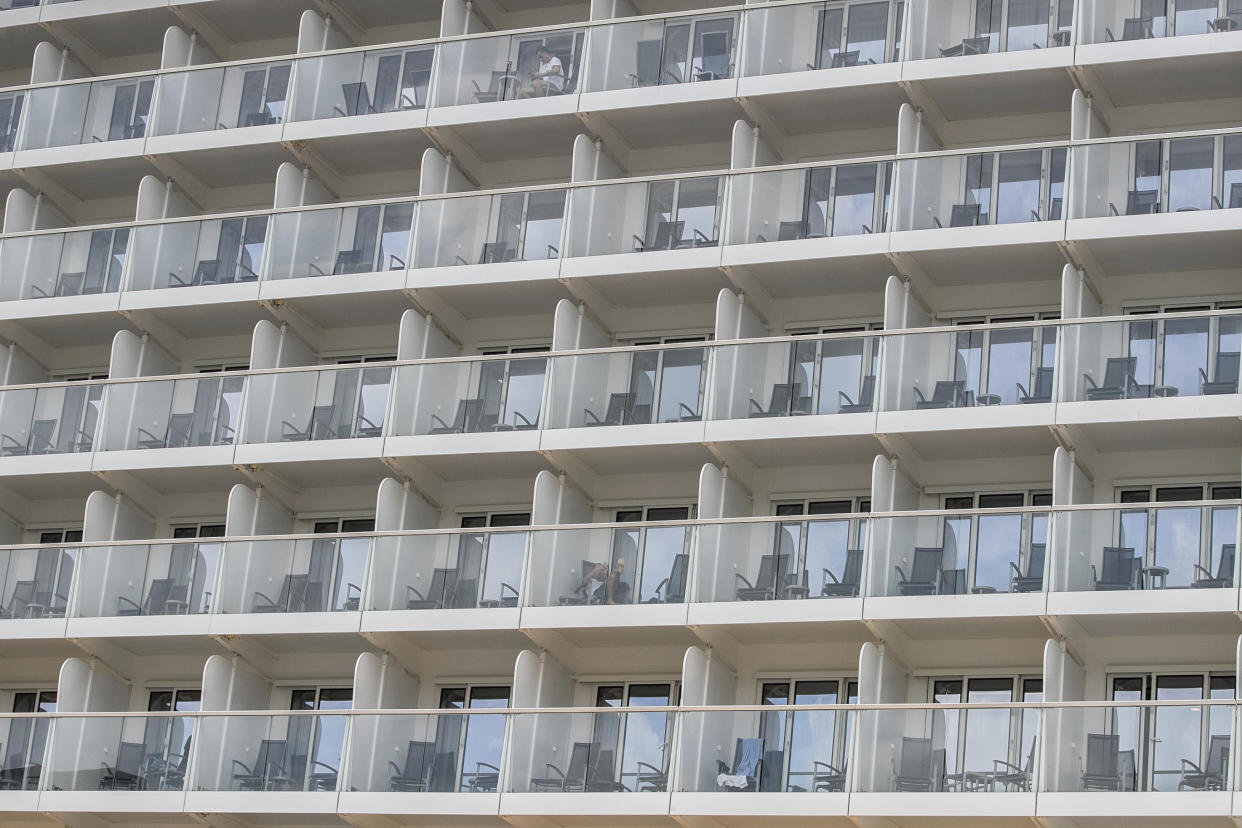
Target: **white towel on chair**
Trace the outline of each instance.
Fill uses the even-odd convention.
[[[721,788],[729,788],[744,789],[748,787],[749,781],[745,775],[727,774],[722,773],[717,775],[717,786]]]

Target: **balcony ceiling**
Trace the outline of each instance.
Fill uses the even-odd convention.
[[[382,173],[388,176],[392,185],[387,192],[418,193],[419,166],[423,152],[434,145],[421,130],[401,130],[351,134],[346,136],[313,140],[309,144],[325,161],[343,175],[364,175]]]
[[[874,435],[832,435],[828,440],[822,436],[813,439],[801,438],[743,441],[734,444],[735,449],[761,468],[774,468],[798,466],[838,466],[872,462],[884,449]]]
[[[560,299],[573,299],[572,293],[553,277],[545,280],[516,283],[498,283],[437,287],[430,290],[468,319],[537,315],[550,316]],[[552,329],[549,321],[547,330]]]
[[[604,276],[591,279],[591,285],[597,289],[611,302],[621,307],[657,307],[673,305],[687,305],[713,302],[721,289],[728,288],[730,284],[724,273],[717,269],[697,269],[693,270],[665,270]]]
[[[47,316],[22,320],[19,325],[54,348],[94,347],[108,348],[118,330],[129,330],[135,333],[140,333],[139,329],[123,317],[113,312],[92,314]]]
[[[41,167],[40,171],[48,175],[70,193],[84,201],[119,197],[118,194],[132,201],[136,199],[139,183],[144,175],[159,175],[157,170],[146,158],[131,156],[99,162],[68,164]]]
[[[105,59],[147,55],[154,59],[146,68],[157,69],[167,27],[182,25],[176,15],[166,8],[157,8],[132,11],[120,14],[101,14],[55,22],[51,28],[51,33],[63,32],[67,41],[84,43]],[[40,39],[49,39],[46,34]]]
[[[446,481],[503,480],[522,480],[528,483],[542,470],[555,471],[549,462],[540,455],[532,453],[513,453],[509,454],[482,454],[430,455],[419,457],[417,461]]]
[[[630,146],[639,149],[697,144],[711,144],[728,138],[737,119],[745,118],[745,113],[735,101],[730,99],[682,103],[658,106],[640,106],[608,110],[606,118]]]
[[[0,484],[3,488],[29,500],[84,501],[94,490],[112,491],[110,487],[98,477],[84,473],[69,473],[63,474],[14,475],[0,477]]]
[[[607,475],[630,474],[652,474],[664,472],[682,472],[688,469],[694,469],[716,460],[706,447],[698,444],[670,444],[672,445],[612,446],[577,450],[575,455],[597,473]]]
[[[1113,275],[1152,273],[1173,273],[1188,270],[1237,270],[1242,243],[1242,228],[1233,231],[1194,233],[1163,233],[1159,235],[1099,238],[1083,242],[1106,273]]]
[[[346,293],[288,299],[286,304],[325,330],[365,326],[392,326],[391,340],[394,353],[396,349],[396,326],[405,310],[413,308],[412,302],[402,293],[386,291],[384,292]]]
[[[922,85],[934,100],[948,120],[953,121],[1066,111],[1064,132],[1069,132],[1068,103],[1075,88],[1070,76],[1062,67],[1020,72],[994,73],[923,81]]]
[[[570,157],[576,136],[585,131],[578,119],[570,114],[503,121],[486,121],[452,127],[486,163],[559,156]],[[569,163],[565,165],[567,179]]]
[[[258,321],[273,317],[255,302],[245,302],[208,306],[193,304],[163,308],[151,311],[152,315],[171,327],[184,337],[192,339],[207,337],[244,336],[248,339]]]
[[[965,246],[920,251],[912,254],[929,278],[939,286],[994,284],[1002,273],[1006,282],[1053,280],[1059,281],[1066,259],[1056,244],[1019,244],[999,246]],[[982,239],[992,228],[977,228]]]
[[[190,4],[194,12],[200,15],[233,43],[288,39],[288,51],[295,45],[301,12],[317,8],[313,0],[228,0],[228,2],[202,2]],[[279,50],[264,48],[266,54],[279,54]]]
[[[1242,113],[1235,99],[1242,95],[1242,73],[1239,69],[1240,60],[1236,52],[1188,55],[1166,60],[1144,60],[1120,63],[1105,63],[1092,68],[1115,106],[1122,107],[1197,100],[1234,99],[1222,102],[1218,121],[1236,123]],[[1179,122],[1170,128],[1183,128]]]
[[[434,22],[438,24],[443,4],[437,0],[338,0],[338,4],[360,25],[368,29],[412,22]]]
[[[747,269],[776,299],[787,299],[822,296],[829,287],[834,294],[849,294],[884,290],[886,280],[897,268],[884,256],[862,256],[836,259],[794,261],[751,264]]]
[[[906,95],[896,85],[878,85],[874,86],[846,87],[767,96],[757,99],[787,134],[796,135],[881,128],[892,129],[891,139],[895,141],[898,112],[901,104],[908,102]],[[883,148],[869,147],[872,153],[878,153]]]
[[[942,430],[905,434],[906,439],[914,450],[925,460],[933,461],[940,460],[1029,457],[1044,465],[1058,445],[1050,429],[1042,426],[1012,428],[968,428],[954,431]],[[1040,474],[1044,473],[1041,465]]]
[[[34,50],[38,43],[47,39],[46,33],[40,28],[34,25],[0,28],[0,72],[13,72],[15,76],[12,83],[19,85],[30,82],[30,70]]]
[[[263,183],[270,184],[273,191],[277,170],[281,162],[294,161],[293,157],[278,144],[268,143],[169,154],[190,173],[211,188],[229,188]]]

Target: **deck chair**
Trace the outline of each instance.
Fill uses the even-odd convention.
[[[7,435],[0,435],[0,456],[22,456],[49,453],[54,445],[52,441],[58,421],[54,419],[34,420],[31,426],[30,432],[26,440],[20,440]]]
[[[949,227],[962,227],[984,225],[988,224],[986,214],[981,214],[981,204],[956,204],[951,207],[950,222]],[[937,227],[942,229],[943,225],[938,217],[933,216],[933,220]]]
[[[509,68],[501,71],[493,70],[487,90],[482,89],[477,82],[472,80],[475,89],[474,96],[476,102],[482,103],[493,102],[511,97],[511,91],[517,88],[518,82]]]
[[[435,568],[429,585],[425,593],[421,592],[412,586],[407,585],[406,609],[443,609],[456,594],[457,588],[457,569]]]
[[[681,247],[685,225],[685,221],[660,221],[657,225],[653,243],[649,245],[641,236],[633,235],[635,253],[658,250],[671,250]]]
[[[147,748],[144,743],[121,742],[118,748],[114,765],[103,762],[104,772],[99,782],[99,790],[138,790],[142,785],[142,770]]]
[[[1114,734],[1088,734],[1087,739],[1085,768],[1081,778],[1081,787],[1083,791],[1097,790],[1116,791],[1124,790],[1120,765],[1119,736]]]
[[[860,58],[860,50],[853,50],[851,51],[843,51],[835,53],[832,57],[831,68],[840,68],[858,66]]]
[[[483,398],[474,398],[459,401],[452,423],[446,422],[435,413],[430,414],[433,425],[427,434],[447,434],[473,432],[479,430],[480,420],[484,402]]]
[[[736,589],[735,598],[740,601],[773,600],[776,596],[777,567],[783,555],[768,554],[761,557],[758,575],[753,583],[740,573],[734,573]]]
[[[893,790],[898,792],[917,791],[929,792],[937,790],[938,786],[934,780],[933,767],[933,751],[931,739],[921,738],[903,737],[899,764],[895,773]]]
[[[287,743],[283,740],[261,740],[253,765],[248,765],[236,759],[231,760],[232,781],[238,790],[248,790],[253,791],[266,790],[272,782],[284,775],[283,766]]]
[[[282,420],[280,442],[299,441],[310,441],[322,439],[329,439],[333,437],[332,421],[335,415],[336,406],[332,404],[313,406],[305,429],[300,429],[294,424],[286,420]]]
[[[794,411],[795,400],[799,399],[799,394],[801,387],[801,383],[779,383],[773,385],[768,407],[766,409],[753,398],[749,398],[749,407],[748,418],[761,418],[790,416]]]
[[[0,611],[0,618],[8,618],[13,619],[30,617],[31,605],[35,603],[35,595],[38,585],[36,580],[16,581],[8,603]]]
[[[1100,400],[1116,400],[1139,396],[1141,387],[1133,375],[1137,364],[1137,357],[1111,357],[1106,360],[1104,376],[1102,382],[1098,384],[1087,374],[1083,373],[1084,387],[1084,398],[1089,401]]]
[[[809,228],[807,220],[797,220],[795,221],[783,221],[779,223],[777,237],[777,241],[798,240],[807,238],[809,234]]]
[[[169,754],[168,760],[164,761],[160,769],[159,786],[160,790],[180,790],[184,788],[192,737],[188,737],[180,754]]]
[[[1123,22],[1122,41],[1146,39],[1154,37],[1153,28],[1153,17],[1149,16],[1128,18]],[[1106,27],[1105,31],[1108,42],[1117,40],[1110,28]]]
[[[1209,736],[1206,762],[1201,766],[1195,762],[1184,758],[1180,760],[1181,764],[1178,790],[1224,790],[1228,764],[1230,736],[1226,734],[1214,734]]]
[[[1141,559],[1135,555],[1135,549],[1126,547],[1104,547],[1101,567],[1098,573],[1094,565],[1091,566],[1093,589],[1097,591],[1121,591],[1141,589],[1141,582],[1139,578],[1141,571]]]
[[[1210,381],[1207,375],[1202,368],[1198,369],[1200,380],[1200,393],[1206,395],[1232,394],[1238,392],[1240,356],[1239,352],[1227,352],[1223,351],[1216,353],[1214,379]]]
[[[172,414],[163,435],[157,435],[139,426],[136,446],[141,449],[147,449],[169,447],[185,447],[193,444],[191,436],[194,417],[194,412]]]
[[[628,788],[616,780],[614,751],[610,749],[599,749],[594,763],[589,766],[585,788],[589,792],[611,792],[628,791]]]
[[[516,257],[516,251],[510,242],[505,241],[483,243],[478,264],[488,264],[514,261]]]
[[[876,381],[876,375],[868,375],[863,378],[861,388],[856,402],[843,391],[838,391],[839,404],[837,413],[867,413],[872,411],[874,404],[874,397]]]
[[[365,82],[342,83],[342,91],[344,103],[344,108],[334,106],[334,112],[339,116],[343,117],[370,114],[375,112],[370,96],[368,87]]]
[[[166,607],[173,584],[172,578],[152,579],[151,585],[146,596],[141,605],[124,596],[117,596],[117,616],[162,615],[166,613]]]
[[[816,760],[812,760],[813,769],[810,791],[815,792],[823,791],[828,792],[841,792],[845,791],[846,773],[844,768],[839,768],[829,763]]]
[[[640,41],[636,45],[636,67],[634,73],[627,74],[631,81],[631,87],[639,87],[659,85],[661,77],[662,40],[657,39]]]
[[[434,751],[434,742],[426,741],[409,741],[404,765],[399,767],[389,759],[388,766],[392,772],[388,784],[388,791],[415,791],[420,792],[426,790],[430,768],[430,760]]]
[[[1133,190],[1128,192],[1127,196],[1125,216],[1156,214],[1160,212],[1159,190]],[[1109,206],[1112,215],[1119,215],[1115,206],[1111,202]]]
[[[926,398],[916,385],[913,389],[915,398],[915,410],[954,408],[964,406],[967,401],[964,381],[960,380],[936,381],[931,398]]]
[[[630,405],[631,395],[627,393],[612,393],[609,398],[608,406],[602,419],[590,409],[584,409],[584,425],[589,426],[622,425],[634,422]]]
[[[1032,543],[1029,551],[1026,571],[1025,573],[1012,561],[1008,562],[1012,572],[1011,583],[1011,591],[1018,593],[1040,592],[1043,587],[1046,547],[1046,543]]]
[[[1211,572],[1200,565],[1195,563],[1196,579],[1189,585],[1193,588],[1231,588],[1233,584],[1233,576],[1236,554],[1236,544],[1222,544],[1220,558],[1215,576]],[[1198,577],[1199,573],[1203,577]]]
[[[260,591],[254,591],[251,612],[261,613],[297,612],[302,610],[309,574],[290,574],[283,577],[282,584],[276,601]]]
[[[591,743],[575,742],[572,747],[568,764],[564,770],[552,763],[545,763],[545,769],[550,772],[548,776],[532,778],[530,783],[531,791],[585,791],[586,787],[589,757],[593,746]]]
[[[588,579],[587,576],[596,570],[600,564],[596,562],[582,559],[578,572],[580,583],[571,594],[560,595],[558,603],[563,606],[589,605],[602,604],[605,598],[606,588],[605,578],[593,579]]]
[[[684,603],[687,582],[689,555],[685,553],[679,553],[674,556],[669,575],[658,584],[652,597],[646,603]]]
[[[699,38],[700,68],[695,74],[695,80],[701,81],[724,79],[731,77],[730,52],[731,33],[726,31],[704,32]]]
[[[756,738],[740,738],[736,741],[734,758],[732,768],[717,758],[717,791],[753,791],[757,790],[763,751],[763,740]]]
[[[1035,378],[1030,392],[1020,383],[1016,383],[1017,396],[1018,402],[1022,404],[1043,403],[1051,402],[1052,398],[1054,374],[1054,367],[1040,367],[1036,369]]]
[[[863,549],[846,549],[846,558],[842,572],[839,578],[827,568],[823,568],[823,581],[820,593],[822,597],[855,597],[859,596],[863,561]]]
[[[1019,767],[1005,760],[998,759],[993,761],[993,771],[987,775],[987,781],[1000,786],[1002,790],[1031,791],[1036,747],[1036,739],[1032,739],[1031,747],[1023,766]]]
[[[940,575],[943,558],[943,548],[914,547],[913,560],[909,577],[900,566],[895,566],[898,579],[897,586],[899,594],[903,596],[934,595],[940,583]]]

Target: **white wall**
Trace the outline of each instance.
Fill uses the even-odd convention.
[[[687,714],[680,717],[679,730],[675,743],[680,747],[680,767],[676,769],[676,780],[669,790],[715,791],[716,760],[732,765],[737,738],[749,737],[757,733],[756,713],[721,712]],[[736,702],[737,675],[713,653],[713,649],[694,646],[687,649],[683,659],[682,676],[682,700],[686,705],[728,705]]]
[[[195,778],[190,787],[211,790],[227,789],[231,779],[231,758],[237,758],[250,764],[253,760],[251,744],[257,746],[259,740],[253,735],[267,724],[261,717],[211,717],[202,720],[195,737],[191,760]],[[271,692],[271,684],[236,656],[211,655],[204,666],[201,706],[205,710],[261,710],[267,708]]]
[[[531,777],[551,775],[546,772],[545,763],[552,763],[565,771],[573,742],[577,736],[574,726],[580,718],[585,722],[593,717],[567,716],[547,714],[515,717],[511,722],[508,777],[521,791]],[[546,651],[522,650],[515,662],[512,705],[519,708],[549,708],[574,706],[575,681],[570,672]]]
[[[1081,771],[1087,719],[1098,720],[1102,731],[1104,709],[1060,709],[1046,709],[1043,732],[1039,736],[1042,742],[1043,779],[1047,780],[1051,790],[1072,791],[1077,789]],[[1043,680],[1044,700],[1048,702],[1078,701],[1085,700],[1085,670],[1067,651],[1062,642],[1051,639],[1045,643],[1043,665]]]
[[[346,784],[352,789],[376,791],[385,789],[392,772],[387,763],[391,761],[403,768],[410,741],[429,739],[425,732],[431,719],[428,715],[353,718],[343,766],[347,774]],[[418,680],[404,669],[390,653],[365,652],[360,654],[355,665],[353,685],[353,705],[355,709],[411,709],[417,706]]]
[[[610,393],[623,392],[625,380],[609,376],[628,369],[628,354],[612,355],[605,354],[557,358],[553,360],[550,382],[548,425],[554,429],[581,425],[586,418],[584,409],[590,409],[603,419],[606,413]],[[563,299],[557,303],[554,315],[552,351],[608,347],[611,341],[609,334],[590,315],[585,307]],[[603,369],[612,366],[612,371]]]
[[[222,611],[233,613],[244,612],[250,609],[252,594],[257,588],[266,592],[271,583],[279,583],[287,568],[287,556],[277,554],[280,548],[294,548],[291,541],[267,544],[254,542],[234,542],[223,545],[215,595],[216,606]],[[267,490],[237,483],[229,492],[225,523],[227,537],[290,533],[294,531],[293,516],[289,509]]]
[[[141,719],[126,723],[120,718],[100,719],[61,719],[54,722],[49,737],[49,753],[45,756],[51,763],[43,768],[44,783],[68,790],[80,789],[85,790],[95,787],[102,776],[105,763],[113,766],[120,741],[142,741],[143,725]],[[57,686],[57,710],[64,712],[126,711],[130,687],[96,662],[69,657],[62,665]]]
[[[854,768],[846,771],[861,791],[887,790],[890,783],[893,765],[901,746],[901,737],[905,732],[903,716],[888,714],[880,715],[864,713],[859,714]],[[867,641],[861,647],[859,659],[859,703],[866,704],[903,703],[907,701],[908,674],[902,666],[886,654],[883,646]]]
[[[370,567],[370,586],[366,592],[370,603],[362,609],[405,609],[408,587],[413,587],[426,595],[436,563],[430,558],[446,541],[440,536],[389,536],[375,539]],[[378,487],[375,512],[376,530],[385,531],[437,528],[441,514],[409,485],[393,478],[384,478]]]
[[[744,524],[701,526],[695,537],[695,546],[692,557],[690,591],[699,601],[732,600],[735,595],[736,577],[739,573],[753,582],[755,573],[751,571],[752,526]],[[729,476],[727,468],[721,468],[709,463],[704,465],[700,471],[698,493],[698,516],[706,520],[753,515],[752,495],[737,479]]]
[[[767,357],[770,353],[788,354],[788,346],[755,345],[720,347],[716,348],[710,387],[714,389],[711,419],[745,418],[749,412],[749,399],[755,399],[766,406],[765,389],[769,386],[766,367]],[[768,335],[768,328],[751,306],[746,303],[745,296],[723,288],[717,296],[715,319],[715,340],[758,338]]]
[[[527,564],[526,603],[532,606],[553,606],[564,595],[573,595],[583,580],[582,561],[605,562],[608,551],[599,549],[599,544],[592,543],[597,537],[609,535],[608,531],[595,531],[583,529],[551,532],[532,532]],[[536,476],[532,501],[532,526],[586,523],[592,520],[592,506],[587,496],[565,477],[543,470]]]
[[[890,595],[894,593],[896,580],[895,567],[899,565],[908,574],[915,544],[918,521],[877,519],[870,521],[870,542],[866,557],[869,562],[869,571],[865,574],[864,595]],[[898,466],[896,461],[879,454],[873,461],[871,492],[872,510],[877,512],[919,509],[919,487]]]
[[[85,616],[115,615],[119,607],[117,596],[124,595],[140,603],[146,579],[149,544],[129,546],[113,546],[82,549],[78,557],[73,589],[74,595],[69,596],[75,614]],[[83,538],[85,542],[124,540],[142,540],[152,538],[156,531],[150,517],[119,493],[114,495],[96,490],[87,497],[83,525]]]

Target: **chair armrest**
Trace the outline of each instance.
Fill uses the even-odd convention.
[[[565,774],[558,767],[551,763],[545,763],[545,767],[549,770],[555,772],[562,780],[565,779]]]
[[[752,411],[763,413],[764,409],[761,404],[752,398],[749,398],[749,404]]]
[[[535,423],[518,411],[513,412],[515,420],[520,419],[524,425],[530,427],[534,427]]]
[[[406,262],[401,258],[394,254],[389,254],[389,265],[388,269],[392,270],[395,269],[406,269]],[[394,269],[393,262],[400,266]]]
[[[1093,380],[1089,374],[1085,373],[1083,374],[1084,384],[1084,389],[1086,389],[1088,383],[1091,389],[1096,389],[1100,386]]]
[[[277,606],[276,602],[271,599],[270,597],[263,593],[255,590],[254,595],[256,599],[260,598],[264,600],[268,606],[272,606],[273,607]]]
[[[1091,577],[1091,581],[1093,585],[1098,582],[1098,578],[1097,569],[1093,563],[1090,567]]]
[[[1209,379],[1202,367],[1197,369],[1199,374],[1200,380],[1201,385],[1209,383]]]
[[[40,286],[32,284],[31,289],[32,296],[36,293],[45,298],[50,296],[51,294],[41,288]]]
[[[403,772],[393,761],[389,760],[387,763],[392,772],[392,776],[397,777],[401,777]]]
[[[644,240],[640,237],[634,234],[632,237],[635,244],[635,250],[640,251],[645,250],[646,244]]]
[[[281,420],[282,430],[282,436],[293,433],[301,433],[299,429],[293,424],[286,420]]]
[[[312,767],[317,766],[325,768],[329,771],[333,773],[339,773],[338,769],[327,764],[321,761],[316,760],[312,760]]]
[[[239,760],[233,758],[231,761],[233,768],[239,766],[246,772],[241,775],[247,775],[251,776],[255,774],[252,768],[246,765]],[[240,774],[232,773],[235,777]]]
[[[447,423],[435,413],[431,413],[431,418],[434,423],[438,423],[440,427],[445,429],[449,428],[449,424]]]
[[[169,271],[169,276],[171,281],[175,282],[177,286],[188,286],[192,283],[184,280],[178,276],[175,272]]]
[[[423,601],[427,600],[425,596],[413,586],[407,585],[407,601],[412,593],[415,597],[416,595],[417,600]]]
[[[1002,770],[1007,770],[1018,773],[1025,773],[1024,769],[1005,760],[995,759],[993,762],[993,774],[999,773]]]
[[[865,234],[872,234],[873,230],[871,226],[864,224],[860,225],[861,226]]]
[[[358,417],[359,422],[364,423],[368,428],[375,429],[381,428],[375,424],[362,414],[359,414]]]
[[[937,216],[933,216],[933,221],[937,228],[943,228],[943,225]]]
[[[678,403],[680,409],[684,411],[690,418],[699,418],[699,413],[691,409],[683,402]]]
[[[1220,199],[1218,199],[1215,195],[1211,195],[1211,199],[1214,209],[1223,209],[1223,205]]]
[[[346,586],[347,597],[349,597],[350,591],[353,590],[360,598],[361,592],[360,586],[352,583],[347,583]]]
[[[1180,760],[1181,764],[1180,772],[1184,775],[1189,767],[1194,773],[1203,773],[1202,769],[1195,763],[1190,760],[1184,758]]]
[[[333,108],[335,116],[346,117],[346,112],[339,107],[334,105]]]
[[[555,259],[559,258],[559,248],[551,244],[547,244],[548,252],[547,259]]]
[[[898,575],[903,582],[909,582],[910,579],[908,578],[900,566],[895,566]]]
[[[926,398],[917,386],[913,386],[913,391],[916,396],[920,402],[926,402]]]
[[[516,588],[509,584],[501,581],[500,587],[500,591],[503,598],[505,590],[512,592],[514,598],[519,598],[519,592]]]
[[[584,409],[584,414],[597,424],[604,422],[590,409]]]
[[[1041,221],[1037,211],[1033,209],[1030,212],[1032,222],[1036,222]]]
[[[745,588],[752,589],[756,588],[743,575],[739,573],[735,573],[735,588],[736,586],[736,582],[739,581],[747,587]]]
[[[124,596],[118,596],[118,607],[122,602],[129,605],[140,612],[141,608],[140,604],[139,604],[128,598]]]
[[[1198,564],[1194,564],[1194,570],[1198,573],[1202,573],[1203,579],[1212,579],[1213,577],[1211,572]]]
[[[657,600],[662,603],[664,600],[663,591],[669,582],[669,578],[664,578],[657,586],[654,591]]]
[[[1109,27],[1106,27],[1105,30],[1107,40],[1111,42],[1116,39],[1113,33]]]
[[[1009,566],[1014,574],[1014,578],[1020,578],[1024,577],[1023,573],[1013,561],[1009,561]]]
[[[476,761],[476,775],[480,768],[486,768],[499,773],[500,769],[492,764],[480,761]]]
[[[697,245],[700,241],[705,244],[709,244],[713,241],[696,228],[697,229],[693,229],[694,239],[694,243]]]
[[[308,268],[313,271],[318,275],[322,276],[327,275],[326,272],[319,267],[313,262],[308,262]]]
[[[1030,395],[1025,387],[1020,383],[1015,383],[1016,388],[1019,398],[1025,398],[1030,397]]]
[[[140,436],[145,436],[147,442],[163,442],[163,440],[144,428],[139,427],[138,432]]]
[[[838,390],[839,405],[842,403],[849,405],[856,405],[857,403],[848,395],[843,391]]]
[[[827,568],[823,568],[823,584],[827,585],[829,577],[834,584],[840,584],[840,582],[836,576]]]
[[[827,772],[835,774],[843,774],[843,771],[828,763],[816,760],[813,760],[813,767],[817,769],[822,768],[826,769]]]
[[[1109,204],[1109,211],[1112,216],[1120,216],[1119,212],[1114,204],[1111,201]]]

